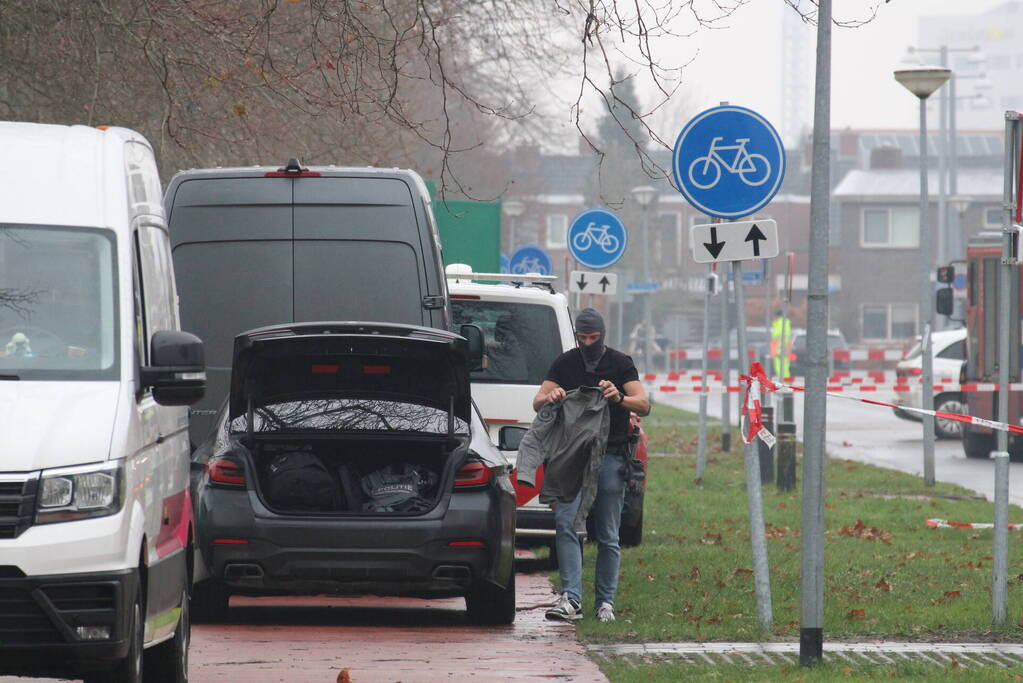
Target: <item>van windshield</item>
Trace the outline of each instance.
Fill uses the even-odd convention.
[[[453,330],[458,331],[463,324],[476,324],[484,331],[486,368],[471,373],[472,382],[536,385],[541,384],[552,362],[561,352],[562,347],[555,309],[546,305],[451,298]]]
[[[110,230],[0,224],[0,379],[43,380],[113,380],[118,378],[116,249],[114,235]]]

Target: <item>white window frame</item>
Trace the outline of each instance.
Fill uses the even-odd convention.
[[[546,241],[548,248],[557,249],[563,249],[567,248],[568,218],[567,214],[549,214],[546,218]],[[562,233],[562,239],[559,241],[554,239],[555,225],[558,221],[561,223],[563,228]]]
[[[913,322],[914,333],[907,338],[912,338],[915,334],[915,330],[919,329],[919,305],[915,303],[905,302],[893,302],[889,303],[873,303],[861,304],[859,318],[860,328],[863,341],[889,341],[903,339],[908,337],[892,337],[892,306],[912,306],[914,311]],[[884,308],[886,317],[884,337],[868,336],[864,322],[864,316],[867,308],[875,309]]]
[[[989,206],[983,208],[983,223],[985,228],[998,228],[1002,227],[1002,216],[1003,208]],[[992,211],[996,217],[995,222],[989,222],[989,215]]]
[[[884,206],[863,206],[861,210],[860,233],[859,243],[861,248],[866,249],[919,249],[920,241],[919,218],[919,208],[907,206],[888,207]],[[896,211],[914,212],[916,216],[916,231],[914,244],[894,244],[892,238],[892,214]],[[868,212],[884,212],[886,219],[887,240],[883,242],[866,242],[867,216]]]

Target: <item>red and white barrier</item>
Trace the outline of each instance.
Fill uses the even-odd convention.
[[[836,398],[892,408],[921,415],[929,415],[944,419],[982,426],[1001,431],[1017,434],[1023,434],[1023,427],[966,415],[898,405],[864,398],[857,398],[834,392],[829,389],[825,393]],[[749,375],[741,375],[739,379],[744,382],[747,393],[747,400],[744,405],[748,402],[749,392],[756,391],[758,401],[760,389],[774,392],[782,390],[805,392],[805,387],[776,383],[772,382],[766,375],[760,363],[753,362],[751,366]],[[751,437],[758,436],[757,430],[750,428]],[[991,387],[997,386],[992,383]],[[1014,388],[1015,384],[1009,387]]]
[[[994,523],[966,523],[933,518],[926,521],[927,526],[934,528],[980,529],[993,529]],[[1023,529],[1023,523],[1012,523],[1007,525],[1008,530],[1019,530]]]

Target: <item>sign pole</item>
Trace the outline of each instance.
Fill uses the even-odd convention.
[[[811,193],[811,228],[809,254],[807,331],[808,366],[804,402],[804,438],[801,555],[800,664],[806,668],[823,661],[824,567],[824,477],[825,455],[828,300],[828,269],[830,188],[830,129],[832,0],[819,0],[817,22],[817,40]]]
[[[707,415],[707,376],[709,367],[708,354],[712,294],[711,289],[714,278],[714,264],[709,264],[707,272],[707,277],[705,281],[702,345],[701,372],[701,390],[699,401],[698,445],[696,471],[696,482],[702,482],[706,463],[706,437]]]
[[[730,386],[731,382],[730,355],[731,355],[729,301],[730,279],[725,271],[722,283],[720,312],[721,318],[721,349],[722,359],[721,364],[722,382],[725,387]],[[731,437],[732,427],[730,405],[730,397],[727,391],[723,391],[721,398],[721,450],[725,452],[731,452]],[[731,280],[731,287],[735,287],[734,276]],[[720,222],[720,219],[714,219],[714,223]]]
[[[768,560],[762,498],[760,467],[757,439],[751,434],[752,438],[743,447],[746,482],[748,515],[750,527],[756,601],[759,624],[764,629],[770,629],[772,624],[772,609]],[[742,261],[733,261],[732,266],[733,283],[735,283],[736,313],[736,323],[739,356],[743,359],[747,358],[745,307],[742,279]]]
[[[1003,248],[999,277],[1000,281],[998,354],[999,360],[998,419],[1008,422],[1011,326],[1015,325],[1016,315],[1012,307],[1013,268],[1018,266],[1013,247],[1013,220],[1016,207],[1015,187],[1018,155],[1021,142],[1019,114],[1008,110],[1005,114],[1005,150],[1003,192]],[[995,625],[1003,624],[1006,617],[1008,523],[1008,487],[1009,471],[1008,434],[1004,431],[997,431],[997,450],[994,454],[995,497],[992,561],[992,618]]]

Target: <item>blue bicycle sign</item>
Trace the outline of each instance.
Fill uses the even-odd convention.
[[[722,169],[729,173],[737,175],[741,181],[752,187],[760,186],[770,178],[771,164],[764,155],[748,152],[746,148],[750,138],[741,138],[736,140],[734,145],[721,144],[723,137],[719,136],[712,139],[707,155],[694,159],[688,171],[690,181],[699,189],[710,189],[717,185],[721,178]],[[735,151],[730,161],[720,153]]]
[[[590,209],[579,214],[573,221],[568,230],[568,246],[573,257],[580,263],[591,268],[600,269],[609,267],[621,258],[627,245],[627,231],[616,215],[604,209]]]
[[[739,218],[754,213],[768,203],[780,188],[785,173],[785,152],[779,135],[770,123],[754,111],[738,106],[725,105],[706,110],[687,123],[676,141],[673,157],[673,172],[676,183],[682,193],[695,208],[708,215],[729,219]]]
[[[543,275],[550,275],[553,269],[549,255],[539,247],[530,245],[522,247],[514,252],[509,259],[509,273],[522,275],[532,273],[537,273]]]

